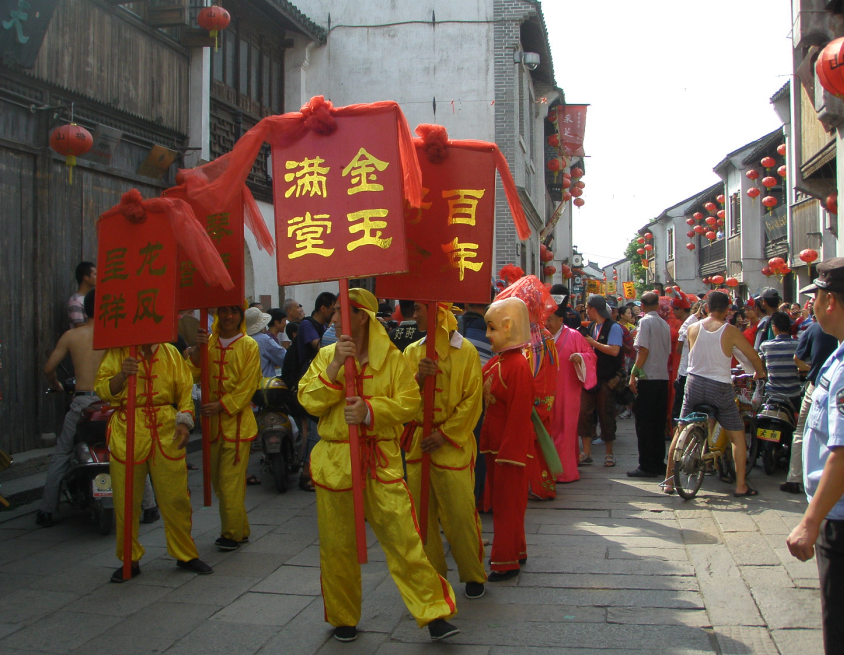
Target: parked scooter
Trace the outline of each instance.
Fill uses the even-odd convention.
[[[114,511],[111,476],[109,470],[110,455],[106,441],[106,435],[108,422],[115,409],[100,399],[84,409],[74,437],[74,448],[69,469],[63,480],[64,491],[67,498],[74,507],[91,516],[103,535],[110,534],[114,520]],[[63,384],[65,392],[72,395],[75,387],[75,378],[68,378]]]
[[[263,378],[261,385],[254,395],[252,401],[259,409],[256,417],[258,424],[258,439],[261,446],[262,456],[262,472],[272,475],[278,493],[285,493],[288,489],[288,478],[299,471],[301,467],[300,456],[293,444],[297,428],[294,422],[289,418],[292,393],[280,378]]]
[[[775,394],[766,394],[756,414],[757,437],[760,441],[760,451],[765,472],[768,476],[774,474],[780,464],[784,463],[787,469],[790,458],[790,450],[797,421],[796,411],[789,399],[783,396]]]

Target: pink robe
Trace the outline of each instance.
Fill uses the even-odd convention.
[[[578,465],[580,448],[578,441],[577,429],[580,406],[581,391],[584,386],[577,374],[575,364],[569,361],[570,356],[576,352],[582,355],[586,371],[585,387],[590,388],[597,384],[596,369],[596,356],[593,349],[579,332],[564,325],[555,340],[559,356],[559,367],[557,377],[557,393],[554,409],[551,434],[558,452],[563,468],[563,474],[557,477],[557,482],[572,482],[580,479]]]

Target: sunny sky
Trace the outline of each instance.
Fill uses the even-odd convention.
[[[581,0],[543,0],[542,5],[551,44],[557,84],[565,91],[567,103],[590,103],[586,129],[585,207],[574,211],[574,244],[590,259],[604,266],[622,257],[624,248],[635,231],[668,207],[719,181],[712,169],[728,153],[781,125],[768,100],[791,76],[790,3],[786,0],[710,0],[704,3],[663,0],[589,2]]]

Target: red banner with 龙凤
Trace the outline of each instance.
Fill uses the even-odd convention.
[[[295,284],[403,272],[407,270],[403,214],[404,202],[403,172],[399,149],[396,108],[367,115],[336,116],[336,129],[328,136],[309,130],[291,145],[285,135],[270,134],[268,138],[273,148],[273,170],[278,276],[279,284]]]
[[[583,145],[585,135],[586,115],[588,105],[566,105],[557,107],[557,123],[562,150],[565,156],[585,156]]]

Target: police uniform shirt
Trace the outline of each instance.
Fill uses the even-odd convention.
[[[806,423],[803,446],[804,460],[804,486],[810,501],[818,487],[825,464],[833,447],[844,447],[844,344],[840,344],[820,371],[812,398],[812,404]],[[841,498],[825,518],[833,520],[844,520],[844,498]]]

